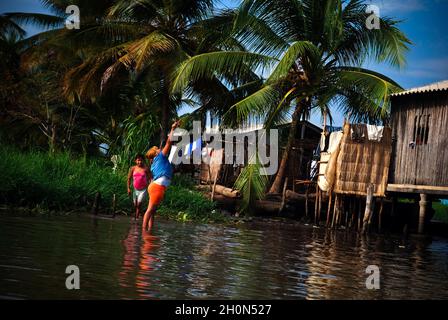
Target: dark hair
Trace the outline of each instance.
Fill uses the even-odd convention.
[[[138,154],[134,157],[134,161],[138,159],[141,159],[143,162],[145,158],[144,157],[142,154]]]

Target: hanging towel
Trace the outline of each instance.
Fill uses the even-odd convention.
[[[384,127],[383,126],[379,126],[371,125],[367,124],[368,139],[371,141],[374,141],[381,142],[381,141],[383,134]]]

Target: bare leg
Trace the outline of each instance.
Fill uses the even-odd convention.
[[[136,200],[133,202],[135,211],[134,218],[135,221],[137,219],[138,209],[138,204]]]
[[[153,221],[153,216],[155,212],[156,208],[151,205],[150,204],[144,215],[142,227],[142,229],[146,231],[148,227],[148,223],[149,224],[149,228],[148,230],[149,232],[152,227]]]
[[[153,211],[149,220],[148,229],[148,231],[152,230],[153,225],[155,217],[155,211],[156,211],[154,208],[154,213]]]
[[[135,216],[135,220],[138,220],[139,218],[140,212],[140,208],[141,204],[139,203],[137,203],[136,208]]]

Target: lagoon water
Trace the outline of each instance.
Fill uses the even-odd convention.
[[[342,231],[334,232],[294,223],[272,222],[260,222],[234,226],[211,225],[175,222],[157,219],[152,235],[142,235],[140,225],[125,217],[119,217],[113,220],[74,215],[53,217],[37,217],[0,214],[0,298],[9,299],[303,299],[448,299],[448,239],[426,238],[372,235],[365,237]],[[77,265],[80,270],[80,290],[67,290],[65,284],[67,275],[65,271],[68,265]],[[367,265],[378,265],[380,272],[380,290],[366,290]]]

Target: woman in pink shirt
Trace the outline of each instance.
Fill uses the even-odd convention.
[[[137,154],[134,160],[136,165],[131,167],[129,171],[127,182],[128,195],[132,194],[130,186],[131,184],[131,178],[133,181],[133,190],[134,188],[133,197],[133,201],[135,209],[135,215],[134,219],[138,219],[140,214],[142,202],[146,200],[147,196],[147,188],[150,180],[150,172],[149,168],[145,165],[144,160],[144,156],[141,154]]]

